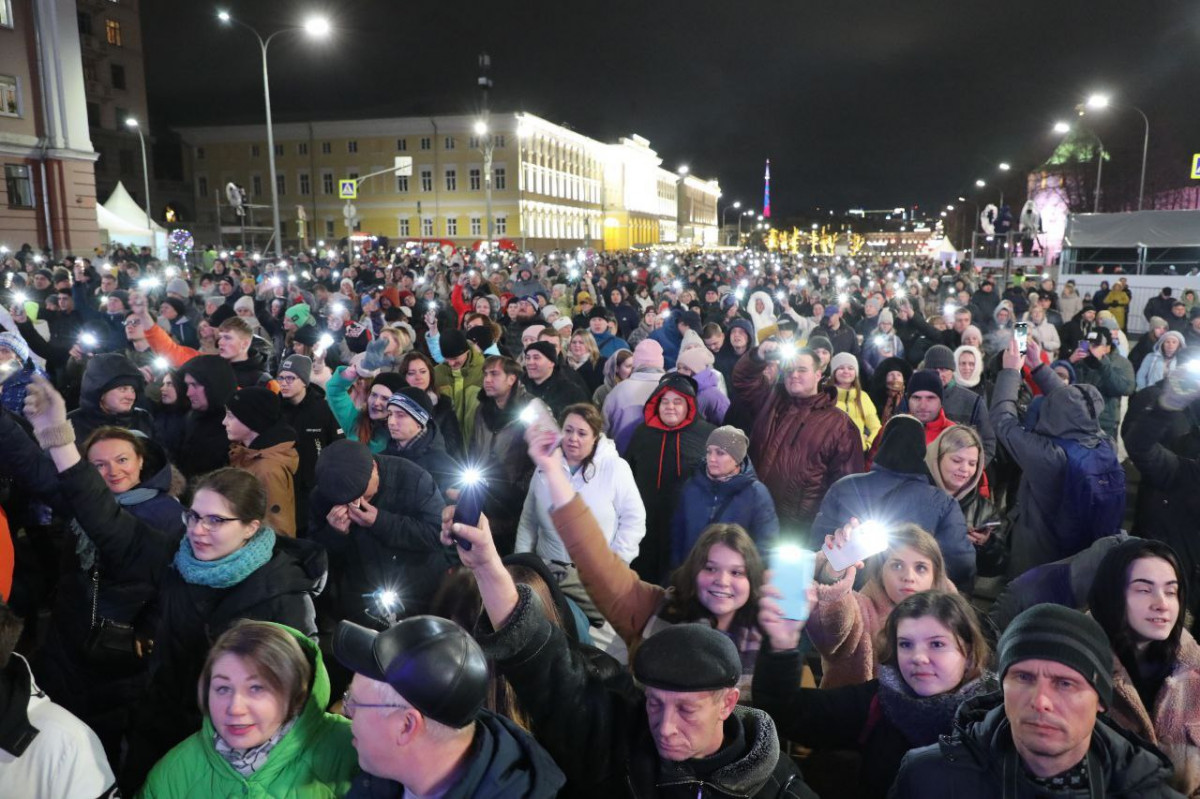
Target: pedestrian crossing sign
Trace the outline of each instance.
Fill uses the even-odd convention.
[[[341,179],[339,182],[339,199],[356,199],[357,191],[357,181],[353,179]]]
[[[1193,155],[1192,159],[1191,174],[1192,179],[1200,180],[1200,153],[1198,153]]]

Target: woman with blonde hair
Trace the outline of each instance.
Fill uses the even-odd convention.
[[[968,536],[975,547],[977,568],[981,576],[995,576],[1003,571],[1005,548],[998,533],[1001,519],[999,513],[990,498],[982,495],[980,489],[984,468],[982,441],[975,429],[965,425],[953,425],[943,431],[926,449],[926,465],[934,483],[958,502],[967,524]]]
[[[852,353],[838,353],[831,361],[831,381],[837,392],[837,406],[849,415],[857,427],[863,439],[864,452],[869,450],[881,425],[874,403],[862,388],[859,377],[858,360]]]
[[[604,382],[604,374],[603,370],[606,359],[601,356],[593,334],[588,330],[576,330],[571,335],[566,352],[566,357],[570,366],[575,369],[584,382],[589,394],[594,393]]]

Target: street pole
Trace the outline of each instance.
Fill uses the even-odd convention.
[[[1130,106],[1142,116],[1145,128],[1140,179],[1138,209],[1140,212],[1143,208],[1143,204],[1146,174],[1148,147],[1150,132],[1148,118],[1146,114],[1139,108]]]
[[[1101,189],[1102,171],[1105,149],[1098,135],[1096,138],[1099,145],[1099,149],[1097,175],[1097,182],[1095,190],[1094,213],[1099,213],[1100,207]]]
[[[489,126],[488,92],[493,84],[487,73],[490,68],[490,58],[487,53],[480,53],[478,61],[481,72],[478,83],[482,90],[482,113],[481,120],[476,127],[476,133],[481,136],[482,151],[484,159],[484,178],[487,243],[487,251],[491,249],[494,239],[492,204],[492,172],[494,137]]]
[[[146,215],[147,228],[150,232],[153,250],[153,231],[149,177],[147,151],[144,137],[137,120],[131,117],[125,121],[126,126],[134,129],[138,136],[141,148],[144,184],[145,215]]]
[[[273,229],[276,257],[281,259],[283,255],[282,242],[281,219],[278,192],[278,183],[276,169],[268,69],[268,54],[267,47],[270,37],[265,42],[259,37],[262,56],[262,70],[264,101],[266,112],[266,122],[272,206],[273,222]]]

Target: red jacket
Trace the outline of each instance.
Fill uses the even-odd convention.
[[[781,383],[770,385],[762,378],[767,365],[753,348],[739,359],[733,371],[733,383],[737,394],[753,409],[756,420],[750,435],[750,455],[759,478],[767,487],[775,502],[781,525],[810,525],[828,488],[841,477],[864,471],[862,437],[850,416],[836,406],[836,394],[821,390],[814,397],[792,398]]]

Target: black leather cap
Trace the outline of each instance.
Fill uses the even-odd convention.
[[[697,623],[685,623],[671,626],[643,641],[637,649],[632,666],[633,676],[645,686],[676,692],[699,692],[716,690],[735,686],[741,675],[741,661],[737,648],[726,635],[705,624]]]
[[[452,621],[432,616],[416,616],[404,620],[380,633],[347,621],[340,622],[335,632],[333,643],[334,655],[342,665],[363,676],[388,684],[425,716],[452,728],[462,728],[473,721],[486,700],[489,676],[487,661],[481,649],[466,631]]]

